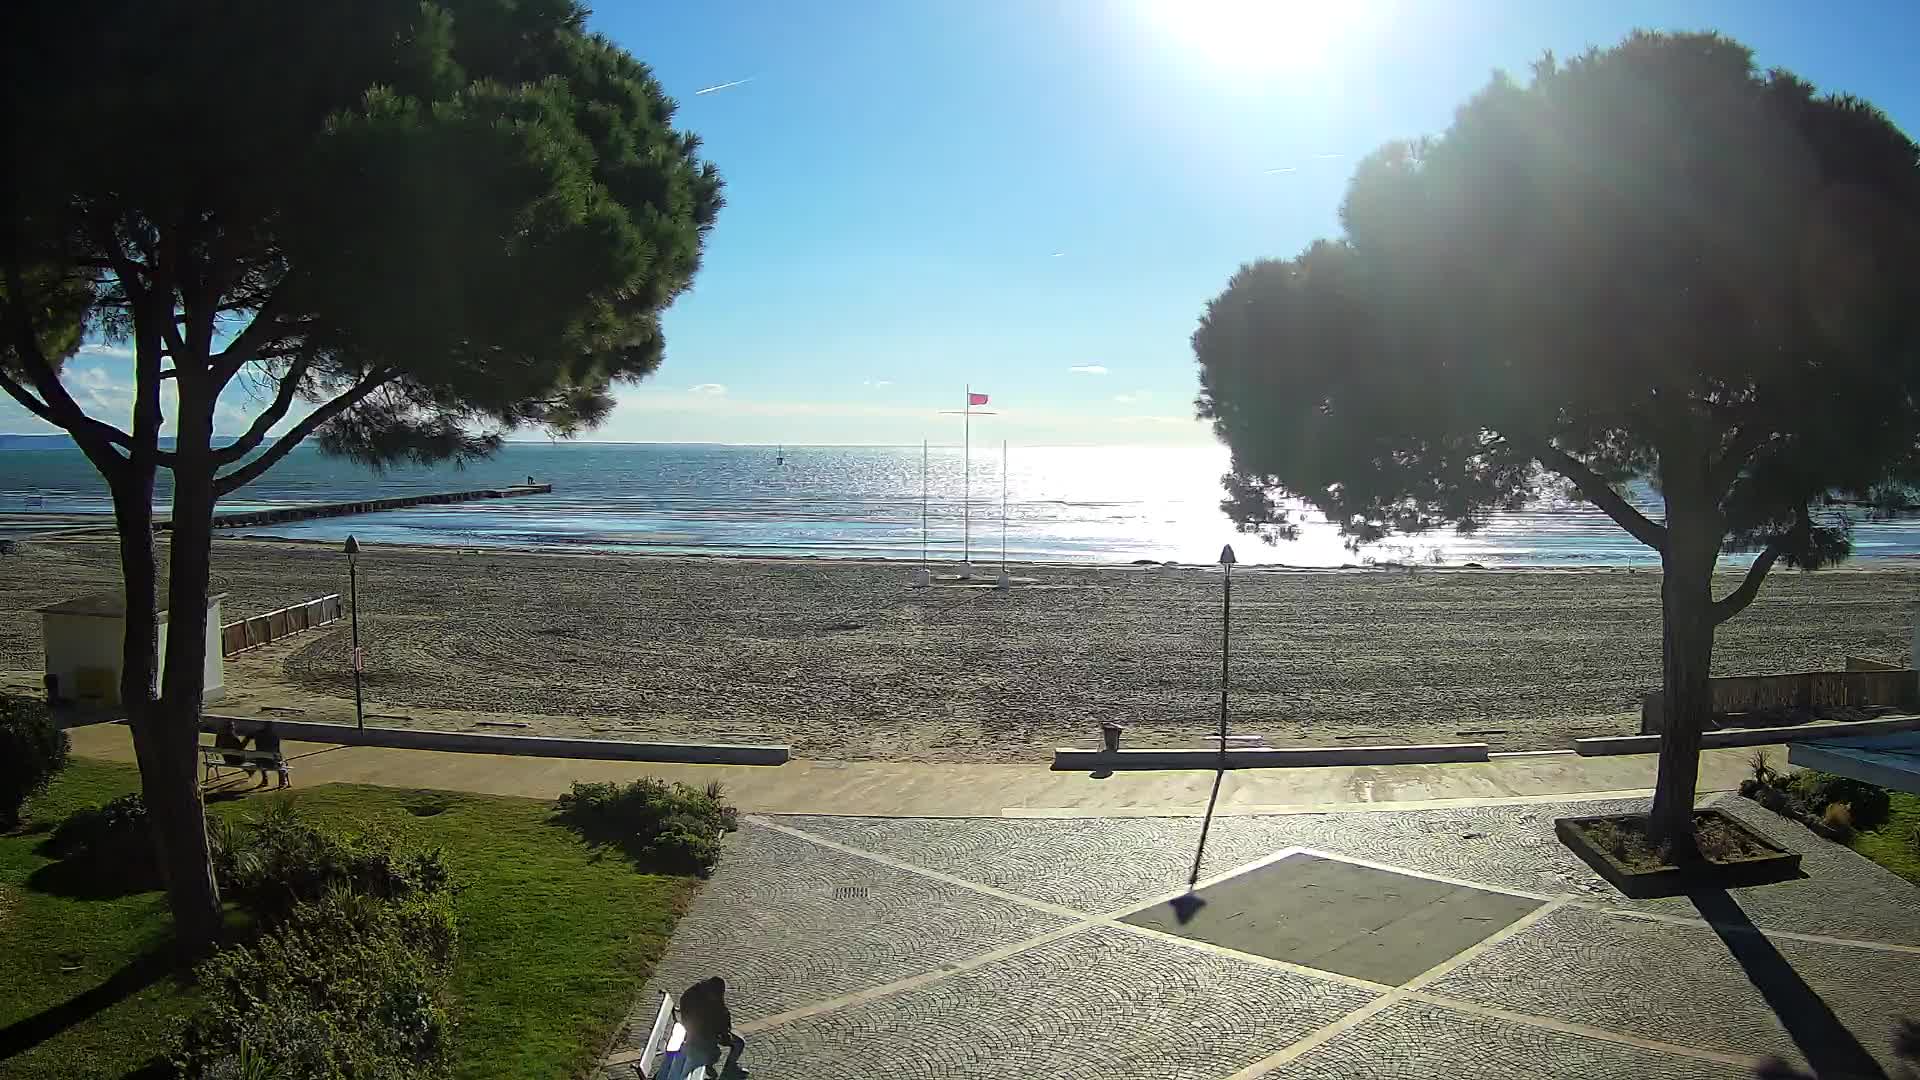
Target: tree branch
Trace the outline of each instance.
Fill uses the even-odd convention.
[[[1712,605],[1711,611],[1715,626],[1723,623],[1737,615],[1751,603],[1776,560],[1783,553],[1788,539],[1783,536],[1772,539],[1755,560],[1741,584],[1736,590]]]
[[[1572,481],[1586,498],[1642,543],[1656,551],[1665,551],[1667,532],[1664,526],[1652,522],[1622,496],[1604,479],[1575,457],[1543,441],[1534,444],[1530,449],[1542,465]]]
[[[246,433],[232,444],[213,452],[213,460],[217,467],[240,461],[260,444],[272,427],[284,418],[309,367],[308,359],[302,356],[281,379],[274,401],[253,422]]]
[[[1712,466],[1710,474],[1710,482],[1714,491],[1724,493],[1731,487],[1754,453],[1774,438],[1774,432],[1762,426],[1744,425],[1735,429],[1727,446]]]
[[[256,311],[254,317],[226,348],[212,357],[212,372],[217,385],[223,387],[247,363],[258,358],[262,347],[273,340],[274,332],[284,329],[273,310],[276,295],[269,297]]]
[[[273,466],[315,430],[363,400],[375,390],[393,380],[397,374],[390,369],[382,368],[370,373],[346,392],[321,406],[281,437],[263,454],[232,472],[216,478],[214,484],[216,498],[223,497],[255,479]]]
[[[53,367],[43,354],[31,323],[22,310],[28,294],[17,266],[8,265],[5,276],[8,295],[15,301],[7,306],[7,321],[15,355],[22,371],[39,395],[37,399],[15,380],[0,373],[8,394],[37,416],[67,431],[94,457],[94,450],[112,454],[109,447],[115,445],[131,450],[133,441],[129,434],[86,414],[66,391]]]

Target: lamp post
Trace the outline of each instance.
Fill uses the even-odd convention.
[[[1228,735],[1228,702],[1231,584],[1231,571],[1237,559],[1230,545],[1224,545],[1219,560],[1223,568],[1222,672],[1220,710],[1220,747],[1219,768],[1224,771],[1226,764],[1226,751]]]
[[[1231,591],[1231,570],[1237,560],[1231,546],[1223,546],[1219,559],[1223,572],[1222,672],[1220,704],[1220,724],[1216,775],[1199,838],[1186,892],[1168,901],[1181,925],[1189,923],[1206,902],[1194,892],[1204,857],[1205,844],[1227,765],[1228,723],[1228,698]]]
[[[349,535],[343,549],[349,558],[350,578],[351,635],[351,663],[354,679],[356,724],[357,730],[364,730],[363,693],[362,689],[363,662],[358,640],[357,563],[360,546],[353,535]]]

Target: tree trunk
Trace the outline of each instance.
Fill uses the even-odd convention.
[[[1669,495],[1669,544],[1663,555],[1662,607],[1663,611],[1663,699],[1666,723],[1660,742],[1658,772],[1649,831],[1654,842],[1669,845],[1675,859],[1695,858],[1693,822],[1702,734],[1712,715],[1710,675],[1715,626],[1712,605],[1712,571],[1717,558],[1720,537],[1710,521],[1695,527],[1673,511]]]
[[[196,767],[205,683],[204,673],[213,502],[210,407],[181,387],[174,470],[174,495],[169,556],[168,638],[160,698],[153,710],[153,725],[167,771],[162,786],[145,785],[181,946],[196,955],[211,948],[221,927],[221,901],[212,865]]]

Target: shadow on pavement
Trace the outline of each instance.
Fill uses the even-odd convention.
[[[1691,891],[1689,899],[1718,935],[1788,1033],[1814,1073],[1823,1080],[1889,1080],[1885,1070],[1749,918],[1734,898],[1722,889]],[[1771,1075],[1790,1076],[1795,1074],[1782,1071]]]

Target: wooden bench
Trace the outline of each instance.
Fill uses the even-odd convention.
[[[238,771],[250,776],[257,770],[264,774],[270,768],[278,774],[282,786],[291,786],[290,768],[283,751],[225,748],[202,744],[200,748],[203,766],[203,787],[224,780],[226,770]]]

